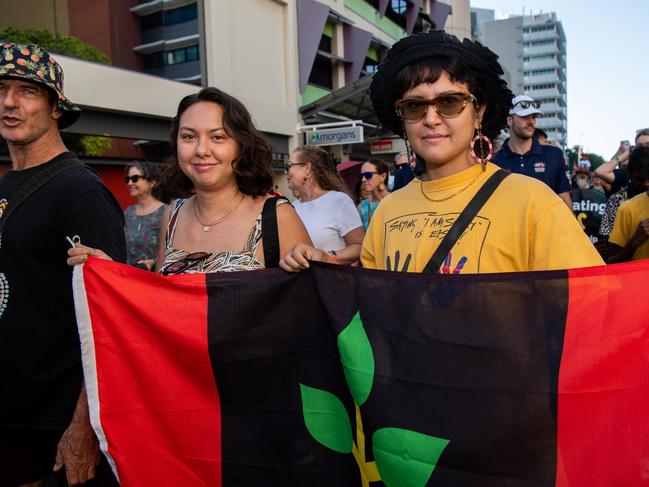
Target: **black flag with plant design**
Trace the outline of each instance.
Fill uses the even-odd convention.
[[[345,417],[343,405],[329,392],[301,384],[306,426],[313,437],[330,450],[352,454],[359,467],[363,486],[384,485],[398,487],[493,485],[555,485],[556,475],[556,392],[568,295],[565,275],[535,281],[475,276],[465,276],[460,280],[451,276],[428,277],[374,272],[359,273],[317,268],[314,279],[337,335],[337,343],[348,386],[354,400],[355,412]]]
[[[646,453],[649,449],[649,426],[640,419],[649,406],[649,300],[643,299],[649,262],[567,271],[481,275],[426,275],[362,270],[314,263],[309,271],[291,275],[278,270],[165,277],[107,261],[93,259],[75,271],[75,297],[89,403],[101,445],[124,487],[147,485],[162,487],[190,486],[351,487],[503,487],[636,487],[646,481]],[[623,321],[615,310],[626,309]],[[624,308],[630,298],[637,306]]]

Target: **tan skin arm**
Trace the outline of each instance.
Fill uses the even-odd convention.
[[[628,162],[630,151],[629,149],[621,145],[612,159],[601,165],[596,169],[594,174],[599,177],[604,181],[610,184],[614,182],[615,178],[614,171],[618,164],[618,158],[620,167],[625,167]]]
[[[65,468],[68,483],[73,486],[82,484],[91,479],[95,476],[95,468],[99,463],[101,457],[96,436],[90,424],[88,405],[85,385],[83,385],[71,423],[65,431],[57,446],[57,450],[55,464],[53,469],[55,472]]]
[[[305,227],[294,208],[289,204],[282,204],[277,207],[277,216],[280,250],[280,256],[285,255],[294,247],[301,244],[311,246],[313,245],[311,240]]]
[[[311,245],[298,244],[289,250],[280,261],[280,267],[287,272],[297,272],[309,268],[308,260],[337,264],[350,264],[355,262],[359,259],[364,235],[364,231],[362,227],[358,227],[343,237],[348,246],[337,252],[336,259],[323,250],[315,248]]]
[[[365,234],[363,227],[361,226],[352,230],[343,237],[346,244],[345,248],[335,253],[339,264],[353,264],[359,260],[361,251],[362,244]]]

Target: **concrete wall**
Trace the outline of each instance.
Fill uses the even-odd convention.
[[[84,107],[98,108],[105,111],[131,113],[154,117],[174,117],[179,100],[188,94],[198,91],[198,87],[120,68],[75,59],[57,54],[56,57],[63,68],[65,76],[64,92],[71,101]]]
[[[237,97],[246,105],[260,130],[294,137],[299,119],[299,104],[296,14],[293,2],[277,0],[220,0],[204,2],[206,60],[207,68],[207,85],[217,87]]]
[[[455,35],[460,39],[472,37],[471,32],[471,25],[470,4],[470,0],[443,0],[443,2],[452,6],[452,14],[448,18],[444,30],[449,33]]]
[[[507,79],[509,87],[515,94],[519,94],[523,93],[523,46],[522,39],[523,35],[522,31],[523,21],[523,17],[514,17],[512,18],[483,23],[478,26],[478,40],[496,53],[499,57],[501,63],[507,74]]]

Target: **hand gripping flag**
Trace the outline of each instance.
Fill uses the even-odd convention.
[[[123,486],[305,486],[422,487],[427,486],[592,487],[649,485],[649,298],[649,261],[569,271],[483,275],[427,275],[360,270],[320,264],[296,275],[277,270],[164,277],[112,262],[93,259],[75,269],[74,288],[85,376],[93,426],[104,450]]]

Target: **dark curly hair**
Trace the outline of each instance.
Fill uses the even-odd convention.
[[[192,105],[202,102],[209,102],[217,104],[223,108],[223,126],[226,133],[236,141],[239,147],[239,154],[233,162],[233,168],[238,188],[242,193],[252,196],[262,196],[272,192],[273,188],[272,157],[272,146],[266,138],[254,125],[247,109],[241,102],[232,96],[214,87],[207,87],[195,94],[186,96],[180,101],[170,134],[170,143],[171,153],[162,177],[164,188],[171,193],[181,195],[189,195],[194,189],[192,182],[180,169],[177,157],[177,142],[180,120],[184,112]]]

